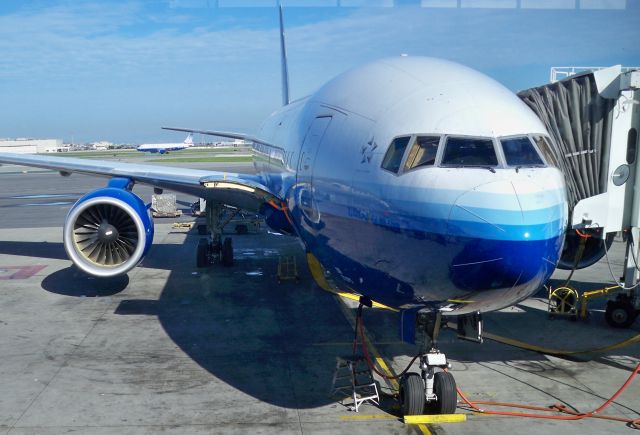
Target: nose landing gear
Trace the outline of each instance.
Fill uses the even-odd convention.
[[[360,334],[363,353],[371,370],[380,376],[389,379],[400,379],[399,396],[402,416],[428,414],[454,414],[457,407],[457,391],[455,379],[448,370],[451,366],[444,353],[440,352],[437,345],[437,341],[442,321],[442,316],[440,312],[435,310],[418,312],[416,319],[416,328],[421,328],[425,334],[421,353],[412,359],[408,366],[399,375],[393,376],[378,371],[373,364],[366,349],[365,336],[363,328],[362,313],[363,305],[371,307],[371,301],[361,296],[356,321],[356,334],[353,347],[354,353],[358,343],[358,333]],[[420,357],[420,373],[408,372],[414,361]]]
[[[426,333],[425,341],[430,341],[429,351],[420,356],[420,374],[411,371],[403,376],[400,383],[400,402],[403,415],[436,414],[454,414],[457,406],[457,393],[455,380],[452,374],[447,371],[451,366],[447,360],[445,354],[440,352],[437,347],[437,341],[443,316],[438,312],[430,312],[419,315],[418,324],[424,327]],[[436,371],[439,367],[443,371]]]

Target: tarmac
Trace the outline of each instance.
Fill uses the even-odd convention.
[[[594,419],[559,421],[480,415],[461,405],[457,412],[466,415],[466,422],[405,426],[400,417],[393,383],[378,379],[384,396],[380,406],[364,404],[358,413],[348,410],[348,400],[329,394],[337,356],[351,353],[355,304],[319,288],[310,275],[298,240],[274,234],[263,227],[257,234],[233,235],[235,266],[198,269],[194,266],[198,231],[171,227],[174,219],[157,220],[154,245],[142,264],[123,277],[100,281],[81,274],[65,256],[61,228],[70,205],[87,191],[103,186],[106,180],[74,175],[66,179],[52,172],[4,166],[0,167],[0,385],[0,434],[94,433],[99,434],[180,433],[342,433],[523,434],[556,433],[570,434],[637,433],[623,423]],[[468,398],[544,406],[560,403],[582,412],[597,408],[624,383],[640,360],[639,342],[604,352],[555,357],[489,340],[482,345],[456,339],[454,331],[445,330],[439,344],[450,359],[455,379]],[[589,321],[550,320],[547,313],[547,297],[545,289],[520,305],[484,316],[486,332],[544,347],[567,350],[593,349],[621,342],[640,334],[640,319],[629,330],[614,330],[604,322],[604,300],[593,301]],[[378,309],[365,310],[366,333],[385,364],[398,374],[417,350],[399,342],[396,313]],[[636,379],[602,414],[640,419],[640,379]],[[603,287],[613,281],[605,261],[575,273],[573,285],[583,291]],[[300,280],[277,283],[278,258],[287,255],[296,257]],[[621,273],[624,245],[616,241],[610,255],[614,272]],[[185,211],[195,199],[178,194],[178,203]],[[551,284],[561,285],[569,273],[557,271]],[[146,201],[150,201],[151,188],[134,189]],[[194,221],[186,214],[177,221]]]

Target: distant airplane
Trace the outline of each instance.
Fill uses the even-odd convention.
[[[403,414],[456,412],[455,380],[449,370],[445,355],[437,347],[437,334],[444,321],[457,317],[480,327],[477,314],[511,306],[536,293],[552,274],[561,255],[568,222],[568,204],[563,174],[553,165],[550,136],[542,122],[516,95],[491,78],[457,63],[431,58],[405,56],[380,60],[339,75],[308,97],[289,103],[283,32],[281,28],[284,107],[268,117],[258,135],[176,128],[170,129],[251,141],[257,175],[58,157],[0,154],[0,162],[58,170],[65,175],[74,172],[109,178],[107,187],[86,194],[71,208],[64,225],[64,244],[69,257],[80,269],[94,276],[107,277],[126,273],[140,262],[152,244],[153,225],[145,202],[131,191],[136,182],[206,198],[208,238],[200,240],[197,255],[198,266],[206,266],[215,260],[230,265],[234,255],[230,237],[222,241],[222,212],[224,204],[261,213],[272,230],[299,237],[312,259],[342,287],[362,296],[361,303],[376,301],[399,310],[400,335],[404,341],[414,342],[418,330],[432,339],[420,356],[420,373],[408,373],[402,377],[400,395]]]
[[[171,151],[177,151],[185,149],[193,146],[192,132],[190,133],[185,140],[181,143],[173,143],[151,144],[142,144],[136,148],[138,151],[145,152],[165,154]]]

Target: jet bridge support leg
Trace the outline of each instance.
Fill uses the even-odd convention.
[[[430,311],[428,312],[418,312],[417,317],[417,327],[422,329],[425,333],[425,340],[421,349],[420,366],[421,373],[410,372],[402,377],[400,385],[400,398],[403,415],[436,414],[454,414],[457,406],[457,393],[455,380],[452,374],[447,370],[450,366],[444,353],[440,352],[437,343],[442,323],[442,314],[438,311]],[[442,371],[435,371],[438,367]]]
[[[220,262],[224,266],[233,266],[233,250],[232,241],[230,237],[223,238],[223,229],[230,219],[226,219],[225,208],[223,204],[210,201],[206,201],[206,231],[209,237],[200,239],[197,249],[197,266],[201,268]]]
[[[624,285],[624,289],[618,293],[616,299],[607,301],[605,316],[607,323],[611,326],[619,328],[627,328],[631,326],[640,313],[640,293],[639,289],[640,283],[640,228],[636,227],[632,227],[630,232],[626,238],[625,267],[623,281]]]

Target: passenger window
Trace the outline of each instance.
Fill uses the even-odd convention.
[[[541,153],[544,158],[548,164],[555,167],[559,167],[558,162],[553,151],[550,139],[544,136],[533,136],[533,139]]]
[[[497,166],[498,162],[492,139],[468,138],[449,137],[447,140],[444,153],[442,160],[442,165],[447,166]]]
[[[435,163],[440,137],[434,136],[418,136],[410,150],[405,164],[404,169],[407,170],[423,166],[433,166]]]
[[[527,136],[522,136],[520,137],[506,138],[500,139],[507,165],[512,166],[537,166],[544,165],[544,163],[536,151],[531,141]]]
[[[402,160],[405,150],[409,142],[410,137],[399,137],[394,140],[389,147],[385,156],[382,163],[381,167],[394,173],[398,173]]]

